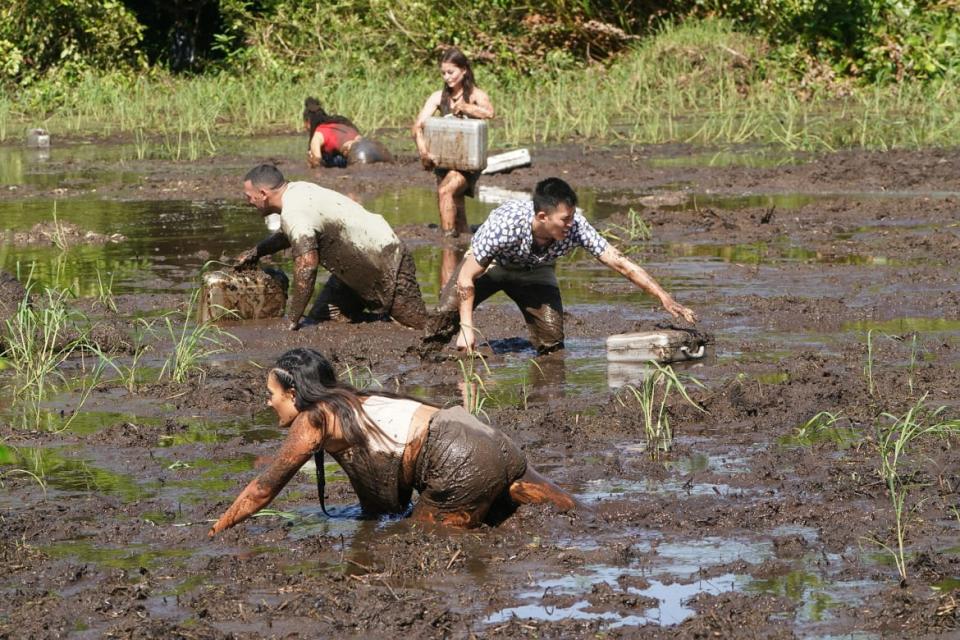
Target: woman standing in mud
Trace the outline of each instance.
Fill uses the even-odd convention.
[[[476,86],[469,62],[463,53],[457,48],[448,48],[441,57],[440,69],[444,84],[443,89],[432,94],[427,99],[412,128],[413,134],[421,161],[426,170],[434,169],[437,179],[438,205],[442,231],[446,237],[456,237],[460,234],[469,232],[466,216],[464,199],[467,194],[473,196],[480,172],[464,172],[436,167],[436,160],[428,151],[423,133],[424,124],[438,109],[443,117],[449,116],[482,119],[492,119],[496,113],[488,95]]]
[[[325,113],[317,98],[309,97],[305,99],[303,116],[304,126],[309,138],[308,153],[308,164],[312,169],[319,166],[344,168],[349,164],[359,163],[388,162],[393,159],[388,150],[380,143],[362,136],[356,126],[347,117]]]
[[[403,514],[408,508],[414,488],[420,493],[412,518],[459,527],[479,526],[496,500],[505,498],[517,503],[551,503],[565,511],[576,506],[572,497],[534,470],[514,443],[504,433],[483,423],[460,407],[443,409],[415,399],[382,392],[369,394],[338,381],[329,360],[311,348],[296,348],[282,355],[267,376],[268,403],[276,412],[280,425],[290,430],[279,452],[267,469],[251,482],[210,529],[210,536],[239,523],[269,504],[309,458],[316,456],[321,505],[322,507],[322,452],[329,452],[346,472],[366,515]]]

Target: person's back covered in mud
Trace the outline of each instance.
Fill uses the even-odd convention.
[[[349,164],[367,164],[377,162],[388,162],[392,160],[390,152],[379,142],[363,136],[353,122],[344,116],[327,113],[316,98],[310,97],[305,99],[303,115],[304,127],[308,136],[308,164],[312,169],[319,166],[344,168]]]
[[[418,285],[412,256],[382,216],[370,212],[343,194],[306,182],[288,182],[274,165],[261,165],[249,171],[244,180],[244,192],[248,202],[262,215],[280,214],[280,230],[236,258],[239,267],[251,266],[264,256],[292,247],[295,261],[294,281],[288,316],[290,329],[297,330],[314,289],[318,266],[323,266],[331,274],[308,316],[312,322],[339,318],[360,320],[365,312],[388,316],[409,327],[423,328],[426,312]]]
[[[504,499],[517,503],[550,503],[565,511],[576,506],[571,496],[535,471],[515,444],[496,428],[486,425],[460,407],[442,409],[429,403],[390,393],[360,391],[338,380],[328,359],[313,349],[297,348],[282,355],[267,375],[268,403],[274,410],[281,426],[290,430],[268,468],[249,484],[211,528],[210,536],[241,522],[269,504],[312,456],[317,462],[319,498],[323,507],[323,452],[329,452],[345,470],[366,516],[406,513],[415,489],[419,495],[411,517],[462,528],[481,525],[494,504]]]

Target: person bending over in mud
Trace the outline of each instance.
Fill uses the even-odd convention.
[[[304,126],[309,138],[308,153],[308,164],[312,169],[319,166],[344,168],[349,164],[365,164],[377,162],[388,162],[392,160],[391,154],[381,143],[362,136],[356,126],[347,117],[325,113],[317,98],[309,97],[305,99],[303,116]]]
[[[464,199],[466,195],[474,196],[476,185],[480,172],[464,172],[436,167],[436,159],[428,151],[423,133],[424,122],[438,110],[444,116],[480,119],[492,119],[496,113],[488,95],[476,86],[469,62],[463,53],[457,48],[449,48],[441,56],[440,69],[444,84],[443,89],[432,93],[425,102],[412,128],[412,132],[424,169],[433,169],[437,179],[438,204],[441,228],[445,236],[456,237],[469,231],[466,215]]]
[[[266,507],[311,456],[317,460],[319,498],[323,507],[323,452],[329,452],[346,472],[366,516],[406,513],[414,489],[419,495],[412,518],[458,527],[474,527],[482,523],[492,505],[502,498],[518,503],[551,503],[563,511],[576,507],[575,499],[533,469],[516,445],[502,432],[481,422],[461,407],[441,409],[429,403],[384,392],[368,393],[338,381],[329,361],[315,349],[299,348],[284,353],[267,375],[268,403],[275,411],[281,427],[290,427],[286,438],[268,468],[251,481],[209,531],[210,536],[231,527]]]
[[[473,310],[478,304],[501,289],[521,308],[534,345],[540,354],[563,348],[563,310],[554,261],[578,247],[583,247],[605,265],[621,274],[643,290],[657,297],[665,309],[674,316],[695,323],[696,317],[692,310],[677,303],[648,273],[607,242],[576,209],[577,197],[572,188],[560,178],[547,178],[536,185],[532,200],[514,200],[505,203],[492,212],[473,237],[471,247],[444,288],[436,314],[431,318],[425,338],[427,344],[445,344],[460,326],[457,347],[471,351],[476,348],[476,330],[473,320]]]
[[[334,319],[361,320],[364,310],[390,317],[409,328],[424,328],[426,312],[417,281],[413,258],[382,216],[370,212],[343,194],[306,182],[287,182],[276,166],[265,164],[254,168],[244,177],[244,194],[247,200],[261,215],[280,214],[280,229],[237,258],[237,269],[254,266],[261,257],[292,247],[294,259],[293,291],[287,317],[290,331],[300,329],[303,314],[314,290],[318,266],[323,266],[331,275],[317,297],[309,316],[311,322]]]

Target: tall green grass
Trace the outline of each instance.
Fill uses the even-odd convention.
[[[490,93],[499,114],[490,134],[493,147],[572,140],[589,140],[638,144],[681,142],[700,144],[775,144],[791,149],[826,150],[847,147],[877,148],[935,146],[960,144],[960,86],[953,82],[847,86],[801,86],[789,69],[776,67],[758,38],[735,32],[728,23],[712,20],[664,28],[659,34],[645,39],[611,65],[522,76],[477,68],[478,84]],[[0,94],[0,140],[27,126],[43,125],[56,136],[90,134],[136,139],[138,156],[191,159],[216,152],[215,135],[246,135],[299,130],[303,97],[316,94],[330,112],[348,114],[365,132],[394,127],[402,138],[429,92],[441,87],[436,69],[413,69],[403,76],[372,63],[350,66],[324,65],[315,71],[259,71],[240,76],[226,73],[193,77],[89,75],[69,90],[42,84],[25,89],[18,95]]]

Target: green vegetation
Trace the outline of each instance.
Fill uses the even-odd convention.
[[[478,361],[482,367],[489,375],[489,369],[483,356],[478,352],[457,359],[461,374],[461,379],[458,385],[462,393],[464,408],[473,415],[486,415],[484,407],[489,397],[484,380],[480,374],[480,369],[477,365]]]
[[[97,349],[87,340],[86,321],[82,314],[70,310],[67,301],[72,295],[67,289],[45,288],[42,294],[34,296],[35,285],[29,280],[26,288],[27,294],[17,307],[16,313],[4,322],[2,330],[2,360],[13,371],[12,382],[13,397],[25,408],[26,427],[41,428],[43,420],[42,403],[68,381],[61,368],[68,358],[85,350],[94,352],[98,358],[91,375],[87,375],[85,363],[81,363],[82,373],[80,380],[79,401],[69,419],[57,425],[47,424],[47,429],[66,429],[98,383],[106,363]]]
[[[654,458],[658,458],[661,452],[669,452],[672,446],[673,436],[666,405],[671,396],[675,393],[680,395],[688,404],[703,412],[702,407],[689,396],[684,381],[699,386],[703,385],[694,378],[676,373],[670,365],[661,365],[654,361],[649,361],[650,372],[639,385],[626,385],[623,390],[630,393],[640,406],[643,425],[649,453]],[[620,392],[617,396],[618,401],[625,405]]]
[[[713,19],[664,24],[650,36],[632,40],[604,65],[553,64],[528,74],[500,64],[477,65],[477,82],[491,94],[499,114],[490,135],[492,147],[573,139],[594,139],[630,144],[685,142],[697,144],[776,144],[791,149],[832,149],[851,146],[875,148],[956,144],[960,139],[960,89],[950,68],[922,82],[864,83],[812,76],[798,78],[794,59],[771,57],[771,44],[761,36],[736,31],[732,23]],[[276,56],[250,53],[240,67],[213,69],[201,76],[174,76],[160,69],[147,73],[85,71],[67,83],[59,77],[23,84],[0,94],[0,140],[19,135],[24,126],[44,125],[56,136],[84,134],[125,136],[135,141],[138,156],[189,160],[215,152],[217,136],[299,130],[303,96],[318,93],[328,111],[347,114],[364,130],[400,128],[392,145],[412,150],[405,132],[426,96],[441,85],[434,64],[400,64],[398,69],[377,61],[405,58],[346,55],[342,42],[318,52],[325,64],[306,64],[302,56],[291,54],[296,68]],[[278,24],[272,34],[284,32]]]
[[[345,378],[350,385],[359,390],[384,389],[383,385],[373,372],[369,365],[357,366],[346,365],[338,377],[341,380]]]
[[[643,218],[641,213],[631,207],[627,213],[626,224],[622,225],[618,224],[610,223],[601,231],[601,235],[607,239],[620,243],[628,243],[622,248],[626,251],[632,248],[633,243],[650,240],[652,236],[652,231],[650,227]]]
[[[872,333],[873,335],[873,329],[867,331],[866,336],[866,358],[863,370],[866,381],[867,381],[868,391],[871,396],[874,396],[877,391],[874,376],[874,355]]]
[[[878,536],[873,541],[891,554],[902,579],[907,580],[905,548],[908,520],[911,509],[908,501],[911,490],[922,485],[915,471],[905,472],[909,457],[917,443],[931,436],[960,435],[960,420],[942,420],[943,407],[932,410],[925,405],[926,394],[900,416],[884,413],[876,425],[877,435],[877,450],[880,460],[878,472],[886,487],[894,515],[894,534],[895,540],[892,544],[885,542]]]
[[[201,289],[197,289],[190,299],[185,312],[176,311],[163,315],[162,320],[167,336],[171,339],[173,350],[167,358],[159,374],[161,380],[165,375],[174,383],[183,383],[194,375],[202,377],[206,374],[201,363],[211,356],[225,351],[224,344],[226,339],[231,339],[239,343],[239,339],[227,332],[222,330],[212,321],[191,322],[196,315],[195,310]]]

